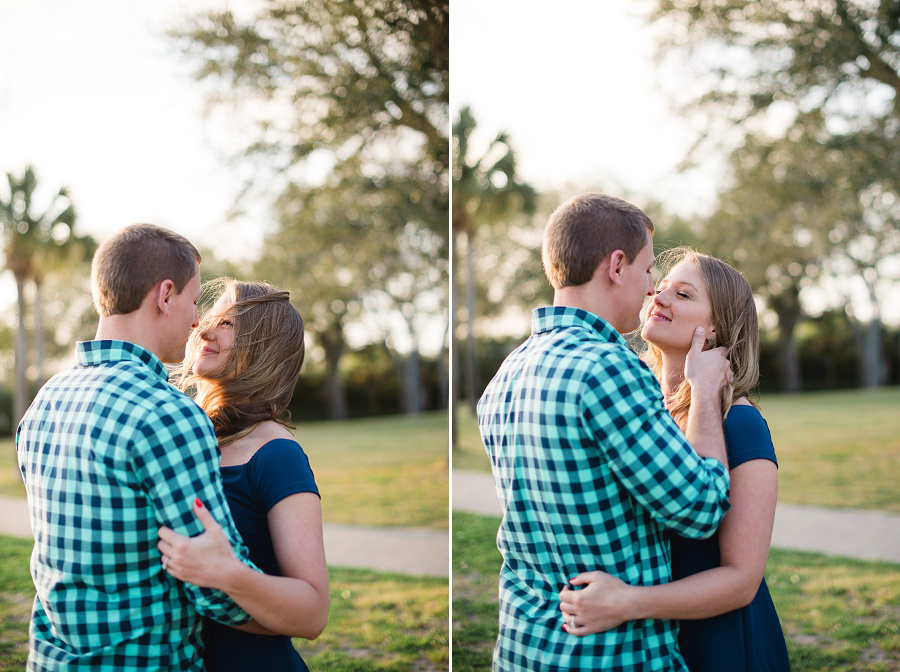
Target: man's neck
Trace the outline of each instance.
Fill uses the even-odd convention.
[[[149,351],[164,361],[163,354],[160,350],[158,340],[154,338],[155,330],[135,312],[127,315],[116,315],[100,318],[95,340],[116,340],[129,342],[139,346]]]
[[[553,305],[582,309],[600,317],[618,331],[620,331],[617,325],[617,314],[608,296],[585,284],[580,286],[572,286],[555,290]]]

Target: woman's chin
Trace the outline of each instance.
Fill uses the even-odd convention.
[[[649,323],[645,323],[644,327],[641,330],[640,335],[642,339],[647,343],[653,345],[657,345],[657,341],[655,337],[654,330]]]
[[[194,375],[201,378],[206,378],[211,372],[210,367],[204,366],[198,362],[194,364],[193,371]]]
[[[673,339],[661,335],[652,327],[648,328],[645,326],[641,333],[641,338],[647,343],[654,346],[661,351],[670,353],[685,352],[689,351],[691,345],[691,341],[683,342],[673,342]]]

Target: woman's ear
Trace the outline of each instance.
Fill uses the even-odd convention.
[[[704,350],[715,348],[717,343],[717,339],[714,327],[711,324],[707,329],[707,333],[708,335],[705,342]]]

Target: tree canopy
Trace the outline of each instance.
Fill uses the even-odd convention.
[[[45,353],[41,286],[47,275],[64,270],[69,265],[90,258],[95,246],[93,239],[75,233],[77,213],[66,187],[60,188],[43,208],[37,204],[38,180],[33,167],[27,165],[20,178],[11,172],[7,173],[6,197],[0,194],[0,231],[4,256],[4,268],[12,272],[16,282],[17,294],[17,332],[15,344],[15,379],[13,425],[21,418],[27,406],[29,393],[27,371],[28,349],[26,338],[26,306],[25,287],[29,282],[35,286],[35,297],[34,325],[37,378],[42,379]]]
[[[250,183],[270,196],[275,229],[267,238],[256,272],[268,275],[277,270],[282,284],[289,284],[318,344],[324,349],[328,365],[333,416],[345,413],[338,368],[346,347],[346,327],[363,321],[363,314],[388,310],[414,330],[419,312],[428,312],[429,297],[446,295],[446,266],[449,206],[448,67],[448,3],[419,0],[350,0],[338,4],[321,0],[264,2],[255,16],[242,18],[226,10],[200,14],[171,34],[196,66],[196,77],[209,86],[210,103],[237,115],[245,127],[243,157],[263,166],[269,177],[253,176]],[[411,334],[411,361],[418,357],[416,334]]]
[[[754,128],[745,123],[785,103],[797,114],[818,110],[832,123],[833,131],[842,132],[886,124],[884,132],[896,138],[900,116],[900,5],[894,0],[761,0],[752,3],[741,0],[657,0],[654,18],[665,26],[667,34],[662,51],[682,59],[692,68],[691,75],[699,81],[699,88],[685,87],[698,97],[693,101],[710,113],[708,118],[721,117],[744,126],[745,131]]]
[[[518,173],[516,155],[507,133],[501,131],[481,154],[471,144],[477,123],[470,107],[463,107],[453,125],[453,192],[451,225],[455,243],[465,246],[464,278],[466,315],[465,382],[466,396],[474,413],[479,385],[475,344],[475,307],[477,302],[476,249],[480,235],[496,227],[504,228],[520,213],[534,212],[538,196],[534,188],[522,180]],[[456,304],[451,306],[452,320],[452,334],[456,332]]]
[[[867,287],[873,310],[871,336],[861,340],[867,384],[877,384],[880,356],[878,284],[887,277],[883,260],[900,251],[900,193],[897,182],[900,163],[900,5],[894,0],[762,0],[748,3],[737,0],[656,0],[655,21],[668,30],[662,49],[663,62],[680,64],[686,106],[707,121],[699,145],[712,143],[733,152],[716,210],[706,223],[705,235],[718,254],[734,258],[778,318],[783,381],[786,389],[798,389],[800,376],[792,333],[803,315],[802,290],[837,275],[844,287],[859,279]],[[853,319],[850,293],[840,292],[841,308]]]
[[[420,151],[411,151],[414,160],[429,164],[429,173],[440,176],[448,160],[448,3],[423,0],[352,0],[335,4],[325,0],[312,0],[301,2],[265,3],[258,16],[242,21],[228,10],[195,16],[190,24],[172,33],[187,54],[198,64],[197,78],[213,85],[213,101],[233,101],[245,106],[244,113],[255,122],[256,133],[247,151],[278,157],[282,170],[306,159],[316,150],[331,149],[338,162],[354,160],[372,177],[377,177],[388,153],[403,151],[384,145],[404,141],[420,145]]]

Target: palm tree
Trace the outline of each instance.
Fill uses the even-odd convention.
[[[52,228],[56,230],[51,239],[41,235],[32,263],[32,280],[35,290],[34,295],[35,299],[34,308],[36,382],[39,386],[45,382],[44,364],[45,360],[43,308],[43,289],[45,279],[74,266],[89,263],[97,247],[96,241],[90,236],[76,234],[71,224],[57,221]],[[63,189],[59,193],[67,198],[69,193]],[[73,211],[72,218],[73,223],[75,215]]]
[[[5,255],[4,268],[13,272],[17,289],[17,328],[15,344],[15,378],[13,426],[21,419],[27,405],[28,385],[26,374],[27,348],[25,321],[26,308],[25,289],[28,282],[34,282],[36,289],[36,302],[35,327],[39,376],[43,378],[43,325],[40,310],[40,288],[44,278],[62,266],[90,254],[94,248],[92,238],[74,235],[74,226],[77,215],[66,187],[61,188],[42,212],[35,212],[33,200],[38,180],[32,167],[28,165],[21,178],[7,172],[8,200],[0,199],[0,234]]]
[[[501,132],[481,156],[473,157],[470,143],[472,134],[476,127],[474,115],[469,107],[463,107],[453,126],[453,151],[452,232],[454,241],[464,246],[466,256],[465,271],[466,320],[467,328],[465,359],[465,392],[473,412],[476,404],[477,372],[474,329],[476,284],[475,275],[475,255],[476,239],[479,229],[496,225],[515,214],[533,212],[536,207],[537,194],[533,187],[519,180],[515,155],[507,133]],[[451,308],[452,320],[452,334],[456,333],[456,311],[454,290],[454,304]],[[455,416],[452,444],[456,445]],[[458,374],[454,373],[454,388],[457,389]],[[458,246],[454,244],[454,255]]]

